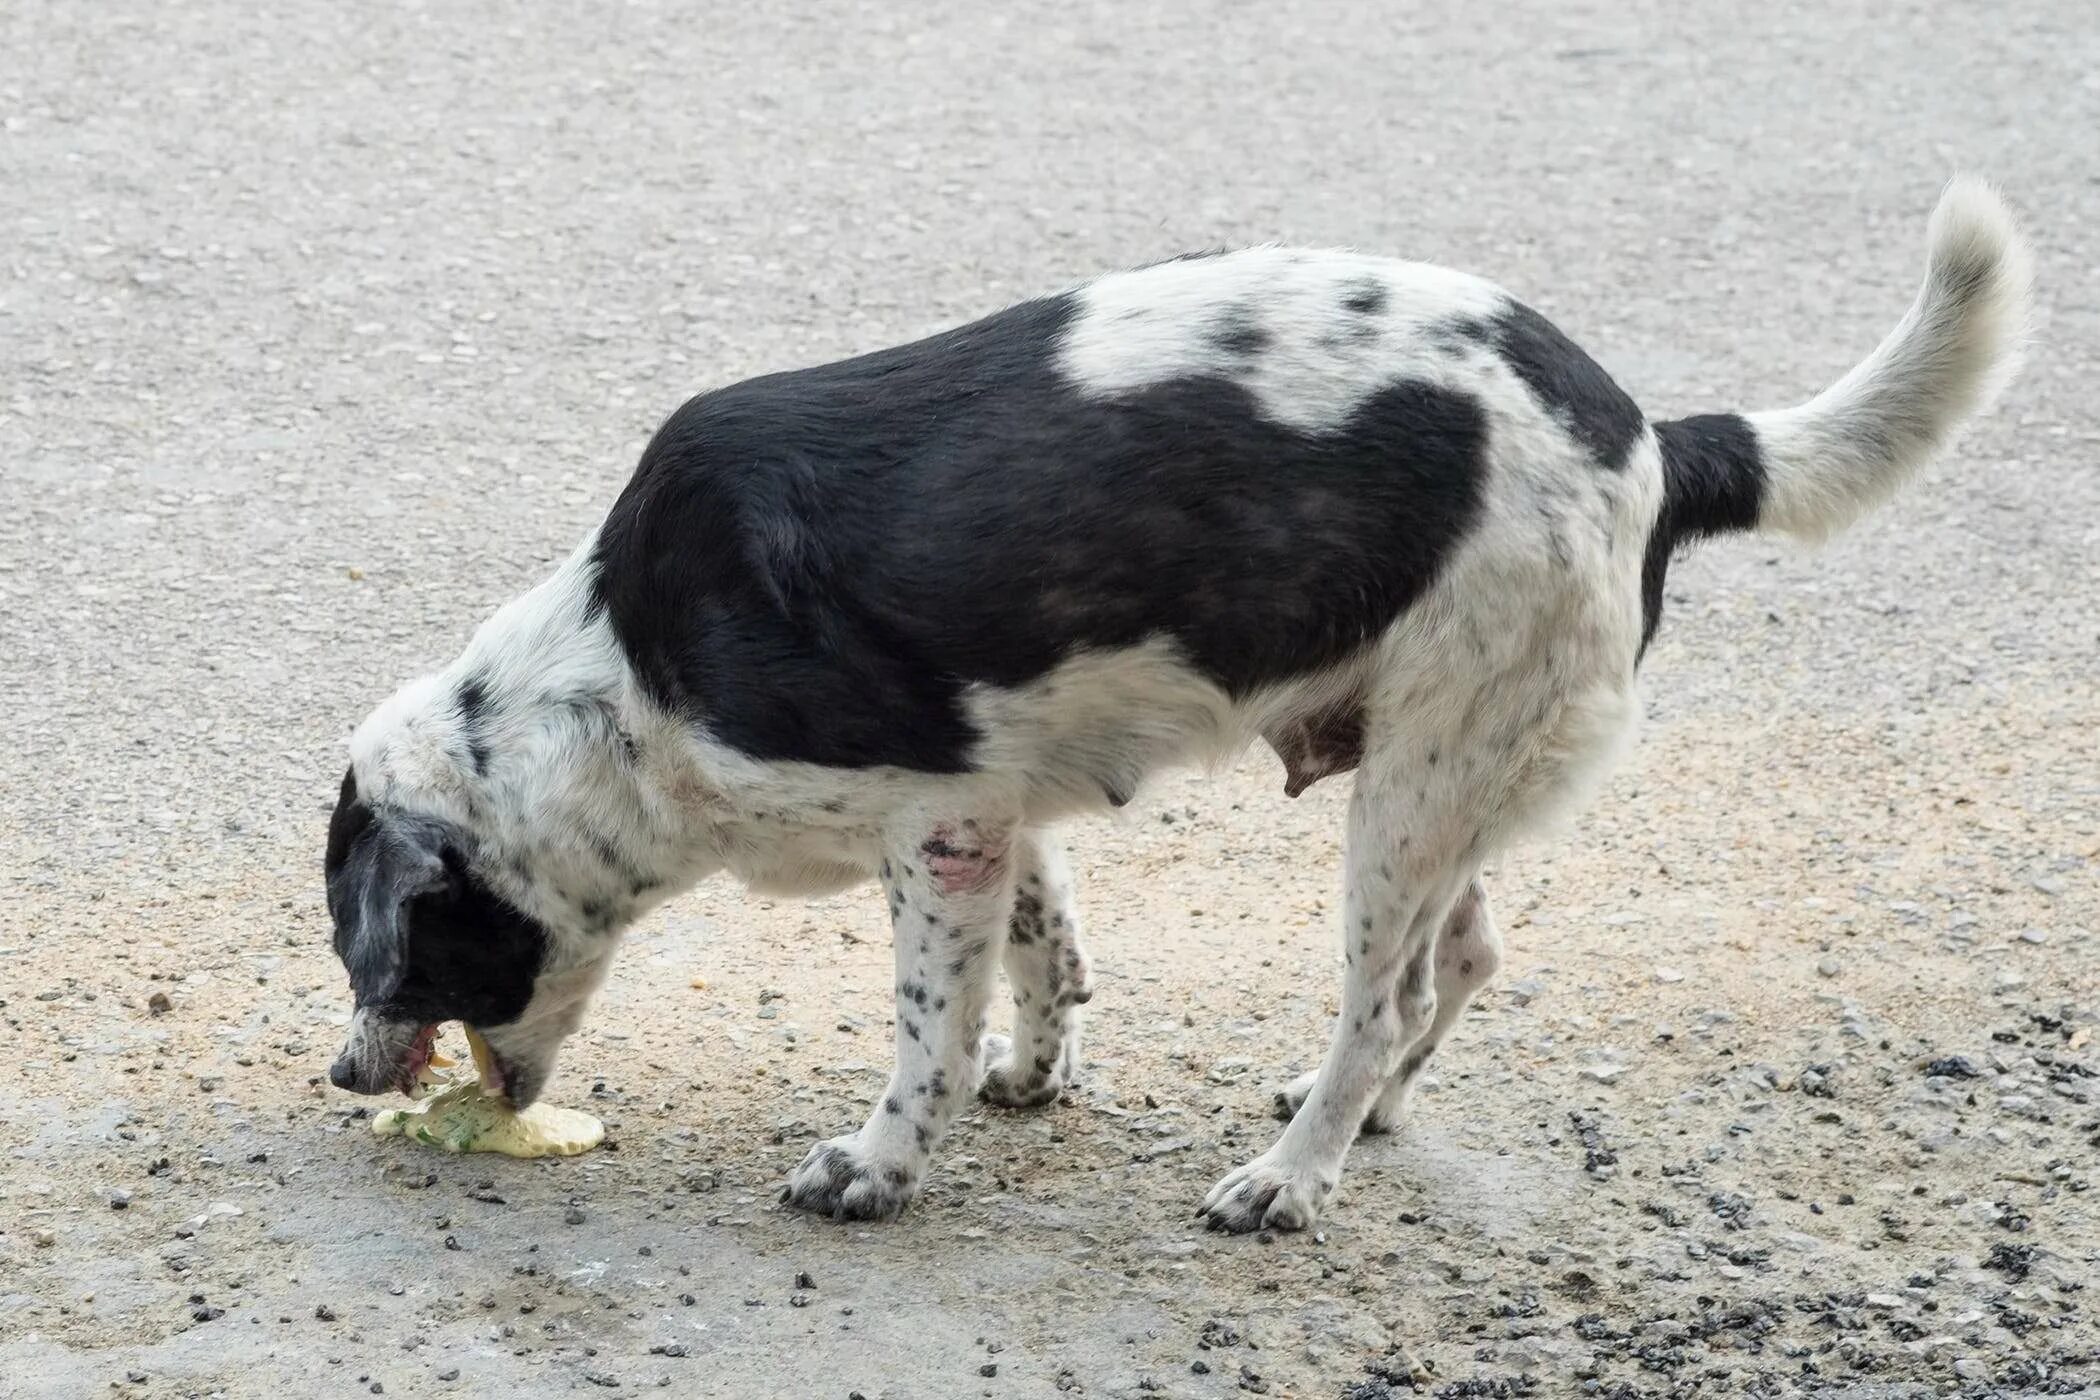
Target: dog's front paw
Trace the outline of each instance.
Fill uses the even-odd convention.
[[[1209,1229],[1242,1234],[1260,1229],[1304,1229],[1311,1225],[1334,1190],[1335,1180],[1263,1155],[1229,1173],[1212,1188],[1199,1212]]]
[[[916,1174],[903,1165],[868,1159],[857,1134],[818,1143],[791,1174],[781,1194],[782,1202],[839,1220],[887,1220],[896,1217],[917,1194]]]
[[[1052,1104],[1062,1094],[1065,1078],[1062,1061],[1039,1059],[1029,1063],[1020,1063],[1020,1054],[1004,1035],[987,1035],[984,1040],[984,1060],[986,1067],[979,1089],[980,1097],[992,1104],[1012,1109],[1026,1109]]]

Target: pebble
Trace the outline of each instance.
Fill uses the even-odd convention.
[[[1654,969],[1653,975],[1656,982],[1664,984],[1673,984],[1680,983],[1684,980],[1685,974],[1677,968],[1664,966],[1659,966]]]
[[[2022,931],[2018,936],[2020,941],[2033,945],[2040,945],[2046,943],[2048,935],[2045,931],[2037,928],[2029,928]]]
[[[1506,989],[1513,1002],[1518,1006],[1527,1006],[1545,991],[1545,984],[1537,978],[1524,978],[1510,983]]]
[[[585,1212],[579,1207],[571,1206],[566,1211],[564,1217],[566,1223],[570,1225],[582,1225],[587,1219]]]
[[[1988,1380],[1990,1374],[1989,1368],[1985,1362],[1975,1357],[1963,1357],[1954,1362],[1953,1369],[1956,1375],[1965,1380],[1972,1381]]]
[[[171,999],[166,992],[157,990],[150,995],[147,1002],[148,1010],[155,1015],[161,1015],[170,1012],[174,1007]]]
[[[1826,978],[1835,978],[1841,974],[1843,967],[1839,960],[1833,957],[1824,957],[1817,962],[1816,969],[1819,975]]]

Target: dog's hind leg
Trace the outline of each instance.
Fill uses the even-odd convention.
[[[1065,1086],[1076,1081],[1079,1054],[1081,1007],[1092,998],[1091,968],[1079,939],[1079,923],[1070,873],[1060,844],[1049,831],[1029,830],[1016,838],[1014,906],[1002,957],[1014,1004],[1014,1036],[986,1038],[987,1069],[979,1092],[987,1101],[1012,1108],[1035,1107],[1055,1101]]]
[[[1428,1030],[1411,1047],[1363,1123],[1365,1133],[1392,1132],[1403,1119],[1414,1084],[1436,1050],[1476,994],[1490,981],[1501,965],[1502,943],[1481,883],[1475,879],[1454,908],[1438,938],[1435,956],[1437,1010]]]
[[[1309,1226],[1334,1190],[1347,1150],[1411,1048],[1435,1025],[1439,1003],[1435,970],[1438,937],[1483,858],[1484,835],[1470,774],[1439,770],[1438,741],[1389,732],[1374,738],[1352,792],[1345,869],[1345,969],[1340,1010],[1327,1054],[1300,1108],[1273,1147],[1216,1183],[1201,1209],[1211,1227],[1234,1231]]]
[[[1437,938],[1434,957],[1437,1007],[1428,1029],[1416,1040],[1362,1122],[1363,1134],[1391,1133],[1403,1119],[1412,1088],[1429,1059],[1475,994],[1490,981],[1501,963],[1501,941],[1480,882],[1475,880],[1454,906]],[[1299,1111],[1317,1075],[1310,1071],[1276,1094],[1278,1116],[1287,1119]]]

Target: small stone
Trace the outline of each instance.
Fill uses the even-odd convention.
[[[808,1271],[797,1272],[794,1281],[794,1288],[798,1290],[807,1291],[815,1290],[816,1286],[812,1275]]]
[[[566,1211],[564,1217],[565,1222],[570,1225],[579,1225],[584,1224],[587,1218],[585,1213],[580,1207],[570,1206]]]
[[[1954,1362],[1953,1369],[1956,1375],[1967,1381],[1983,1381],[1989,1379],[1990,1373],[1989,1368],[1985,1362],[1975,1357],[1962,1357]]]
[[[2046,943],[2048,935],[2045,931],[2037,928],[2029,928],[2022,931],[2018,936],[2020,941],[2033,945],[2040,945]]]
[[[1606,1062],[1581,1067],[1580,1074],[1585,1077],[1601,1084],[1609,1085],[1615,1083],[1627,1073],[1629,1067],[1623,1063]]]
[[[2062,895],[2068,887],[2063,879],[2053,876],[2038,876],[2031,881],[2033,887],[2044,894],[2054,897]]]
[[[1656,982],[1664,984],[1673,984],[1680,983],[1684,980],[1685,974],[1677,968],[1664,966],[1659,966],[1654,969],[1653,975]]]
[[[2025,986],[2027,979],[2020,973],[2007,969],[2000,969],[1993,978],[1992,988],[1995,993],[2004,993],[2017,990]]]
[[[978,1367],[978,1374],[982,1377],[989,1378],[996,1377],[999,1369],[997,1363],[988,1362]]]
[[[1904,1300],[1896,1295],[1884,1293],[1869,1293],[1865,1299],[1865,1304],[1868,1308],[1880,1311],[1893,1311],[1902,1307]]]
[[[1524,978],[1511,983],[1507,987],[1507,992],[1517,1006],[1527,1006],[1545,991],[1545,984],[1538,978]]]
[[[133,1198],[133,1193],[129,1190],[121,1188],[113,1188],[107,1192],[107,1199],[110,1209],[120,1211],[127,1209]]]
[[[173,1008],[172,1000],[165,991],[156,990],[148,998],[147,1005],[150,1012],[155,1015],[161,1015],[170,1012]]]
[[[48,1228],[38,1228],[31,1231],[31,1236],[34,1247],[42,1249],[54,1247],[56,1240],[56,1234]]]
[[[1840,975],[1843,970],[1843,966],[1837,958],[1825,956],[1817,961],[1816,968],[1818,974],[1826,978],[1834,978]]]
[[[337,1320],[337,1315],[329,1305],[324,1303],[316,1306],[313,1315],[316,1319],[326,1322],[331,1322]]]
[[[450,1382],[458,1379],[460,1372],[458,1368],[449,1368],[436,1374],[436,1379],[442,1382]]]
[[[1970,1079],[1977,1078],[1982,1074],[1982,1070],[1975,1060],[1965,1055],[1945,1056],[1931,1061],[1924,1067],[1924,1073],[1929,1077],[1944,1077]]]

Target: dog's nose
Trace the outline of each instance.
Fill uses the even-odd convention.
[[[354,1090],[358,1084],[356,1067],[351,1056],[346,1054],[335,1061],[331,1066],[329,1072],[330,1082],[340,1090]]]

